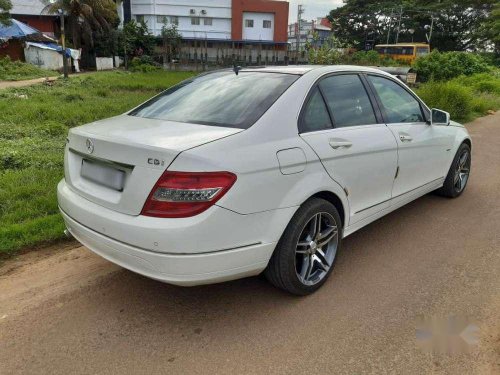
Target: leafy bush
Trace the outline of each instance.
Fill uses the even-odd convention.
[[[136,72],[144,72],[142,73],[152,72],[158,70],[158,68],[154,63],[153,59],[148,55],[144,55],[140,57],[134,57],[131,62],[130,65],[130,70]]]
[[[440,81],[432,81],[422,84],[416,91],[419,96],[431,107],[438,108],[450,112],[452,119],[460,121],[467,121],[473,118],[487,114],[491,110],[496,110],[500,108],[500,74],[493,71],[492,73],[484,73],[467,76],[462,76],[446,82]]]
[[[463,85],[471,88],[475,91],[482,93],[494,94],[500,96],[500,71],[493,71],[490,73],[485,73],[477,74],[470,76],[461,76],[455,79],[455,81]]]
[[[456,82],[430,82],[421,86],[417,91],[417,93],[429,107],[441,109],[450,113],[451,118],[461,120],[468,118],[472,110],[471,103],[473,99],[473,93],[471,89],[463,86]]]
[[[53,76],[57,75],[57,73],[52,71],[42,70],[36,66],[18,61],[12,61],[8,56],[0,59],[0,80],[5,80],[12,81],[23,80]]]
[[[458,77],[462,75],[470,75],[478,73],[490,72],[493,68],[488,64],[484,58],[476,54],[465,52],[449,52],[441,53],[435,50],[428,54],[417,58],[413,65],[421,81],[436,80],[446,80]]]
[[[393,59],[387,56],[382,55],[377,52],[372,50],[373,51],[357,51],[351,55],[347,55],[344,60],[345,63],[350,64],[360,65],[367,66],[394,66],[405,65],[401,62]]]

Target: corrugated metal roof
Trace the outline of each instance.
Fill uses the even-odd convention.
[[[16,15],[40,15],[42,11],[46,6],[43,1],[39,0],[11,0],[13,6],[9,13]]]

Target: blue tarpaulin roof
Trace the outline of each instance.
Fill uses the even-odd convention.
[[[40,31],[32,27],[17,20],[12,19],[10,25],[5,25],[0,22],[0,38],[4,39],[17,38],[22,38],[29,35],[38,34],[42,33]]]
[[[41,43],[30,42],[26,43],[28,46],[32,46],[44,49],[48,49],[56,51],[62,53],[62,46],[58,45],[54,43]],[[66,54],[65,52],[66,57],[71,57],[71,50],[68,48],[66,48]]]

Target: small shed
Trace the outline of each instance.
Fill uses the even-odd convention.
[[[62,54],[58,52],[57,48],[46,44],[30,42],[26,42],[24,50],[25,61],[30,64],[38,66],[42,69],[51,70],[59,70],[63,68],[63,58]]]

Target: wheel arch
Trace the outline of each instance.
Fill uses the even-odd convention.
[[[338,210],[340,217],[342,221],[342,225],[345,229],[345,227],[347,221],[346,212],[348,212],[344,206],[343,202],[342,201],[338,195],[330,191],[324,190],[319,192],[318,192],[311,196],[308,200],[314,198],[320,198],[325,200],[331,203]]]
[[[472,143],[470,139],[469,138],[465,138],[461,143],[462,144],[467,144],[472,151]]]

